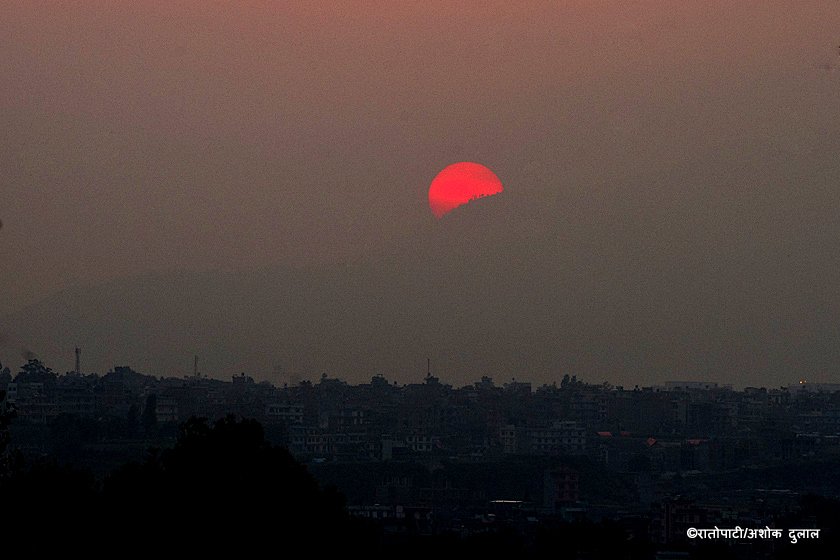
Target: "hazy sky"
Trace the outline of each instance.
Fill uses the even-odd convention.
[[[444,378],[457,384],[484,374],[546,381],[563,372],[624,384],[690,378],[773,386],[798,379],[838,380],[840,341],[840,5],[832,1],[580,1],[559,2],[77,2],[4,2],[0,24],[0,312],[4,316],[0,360],[15,366],[22,348],[31,349],[60,371],[72,367],[72,346],[84,342],[91,370],[125,362],[159,375],[190,368],[192,353],[204,355],[207,372],[222,377],[241,367],[261,378],[273,367],[329,372],[358,381],[377,371],[405,381],[416,377],[430,355]],[[321,275],[320,287],[346,283],[333,266],[359,267],[358,290],[343,287],[310,309],[297,343],[272,355],[274,323],[201,311],[201,295],[182,324],[166,304],[143,322],[175,330],[209,316],[230,326],[222,331],[159,333],[102,327],[106,315],[126,323],[149,306],[117,295],[101,310],[78,303],[123,285],[161,285],[160,302],[174,298],[164,279],[181,273],[242,274],[257,268],[307,269]],[[436,221],[426,205],[427,186],[440,169],[462,159],[490,166],[506,186],[504,194]],[[259,308],[273,297],[268,279],[250,293],[238,287],[239,308],[222,292],[228,310]],[[354,313],[378,305],[369,323],[337,317],[334,305]],[[47,299],[51,310],[28,322],[19,310]],[[454,281],[489,288],[484,297],[462,298]],[[451,278],[435,301],[425,288],[436,278]],[[314,341],[324,329],[340,336],[343,328],[354,330],[350,339]],[[367,305],[376,280],[389,295]],[[423,320],[404,315],[403,309],[435,311]]]

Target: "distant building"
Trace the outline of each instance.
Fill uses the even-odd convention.
[[[14,382],[8,384],[6,402],[13,406],[18,419],[35,424],[46,424],[59,415],[61,409],[46,389],[43,383],[29,382]]]
[[[570,506],[579,502],[579,473],[575,470],[565,466],[554,469],[545,471],[544,476],[544,506],[546,510],[555,513],[560,512],[562,508]]]
[[[499,436],[503,454],[513,454],[521,452],[520,445],[521,439],[518,435],[518,430],[516,426],[511,424],[501,426]]]
[[[286,424],[303,424],[304,408],[302,404],[283,404],[273,403],[266,406],[265,415],[266,419],[271,422],[278,422]]]
[[[531,453],[540,455],[544,454],[549,455],[565,454],[576,455],[584,454],[586,450],[586,429],[576,421],[555,421],[550,426],[530,428],[526,431]]]
[[[532,387],[531,383],[525,382],[518,382],[514,380],[510,382],[503,385],[505,391],[511,394],[526,395],[530,395],[532,392]]]
[[[158,395],[156,401],[155,412],[157,421],[163,423],[179,422],[179,408],[177,398],[171,395]]]
[[[666,381],[664,384],[664,388],[669,391],[692,390],[700,390],[729,389],[733,389],[731,384],[720,385],[714,382],[700,381]]]
[[[432,451],[439,443],[438,438],[423,434],[413,434],[406,436],[405,441],[407,447],[416,453],[427,453]]]
[[[828,393],[832,393],[840,391],[840,383],[813,383],[803,379],[797,383],[788,385],[787,387],[790,392],[802,391],[803,392],[817,393],[821,392]]]

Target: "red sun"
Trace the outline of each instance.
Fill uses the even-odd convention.
[[[436,217],[440,218],[452,210],[473,200],[482,197],[495,195],[503,191],[503,187],[498,177],[488,168],[480,164],[469,162],[459,162],[446,167],[435,177],[430,186],[428,196],[431,210]]]

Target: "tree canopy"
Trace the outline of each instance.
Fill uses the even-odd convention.
[[[78,544],[79,550],[105,552],[105,543],[120,542],[132,550],[151,553],[164,549],[203,554],[224,552],[234,554],[283,549],[295,543],[315,552],[326,552],[338,545],[345,547],[360,543],[363,533],[352,529],[355,523],[346,513],[341,496],[336,491],[322,490],[309,472],[284,449],[270,445],[264,437],[261,425],[255,421],[227,417],[211,425],[201,419],[192,419],[183,424],[175,447],[164,451],[150,451],[145,462],[125,465],[98,483],[89,473],[47,462],[28,466],[0,483],[0,524],[31,552],[48,552],[52,546],[62,543],[64,553]],[[38,537],[47,531],[52,539]]]

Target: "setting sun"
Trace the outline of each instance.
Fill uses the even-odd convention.
[[[429,189],[429,205],[434,215],[439,218],[456,208],[477,198],[494,195],[504,191],[500,180],[491,170],[484,166],[473,162],[459,162],[446,167],[434,178]]]

